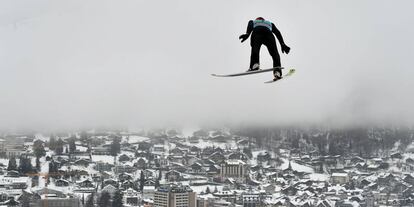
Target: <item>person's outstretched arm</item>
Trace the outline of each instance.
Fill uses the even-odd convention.
[[[241,42],[243,42],[247,39],[248,39],[249,36],[253,30],[253,22],[251,19],[248,23],[247,29],[245,34],[240,35],[239,38],[240,40],[241,38]]]
[[[285,44],[282,36],[280,32],[272,22],[272,32],[274,33],[278,40],[281,45],[281,48],[282,52],[288,54],[290,50],[290,48]]]
[[[247,29],[246,30],[246,34],[249,35],[250,35],[253,30],[253,26],[254,24],[252,20],[251,19],[248,23]]]

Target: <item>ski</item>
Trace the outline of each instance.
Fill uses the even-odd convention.
[[[282,78],[277,80],[272,80],[264,82],[265,83],[273,83],[279,81],[288,77],[295,73],[296,70],[295,69],[291,69],[284,75],[282,75]]]
[[[244,72],[240,73],[228,74],[211,74],[212,76],[219,77],[232,77],[248,75],[260,73],[269,72],[279,68],[282,69],[284,68],[282,67],[276,67],[272,68],[266,69],[261,69],[253,71]]]

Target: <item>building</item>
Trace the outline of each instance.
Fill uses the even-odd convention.
[[[347,173],[332,173],[331,178],[331,182],[335,184],[344,184],[349,182],[349,177]]]
[[[51,196],[43,197],[35,202],[30,204],[30,206],[37,207],[49,206],[50,207],[79,207],[81,206],[78,198],[58,198],[52,195]]]
[[[136,169],[133,165],[133,164],[129,162],[127,163],[119,164],[115,166],[115,169],[114,169],[117,174],[128,173],[132,173],[137,170]]]
[[[156,144],[158,145],[154,145],[152,149],[152,153],[157,154],[163,154],[165,152],[165,148],[164,145],[160,144]]]
[[[5,140],[0,138],[0,152],[4,152],[5,142]]]
[[[94,167],[94,169],[100,172],[105,171],[111,171],[114,166],[115,165],[107,163],[100,161],[98,161]]]
[[[195,207],[196,205],[196,193],[192,191],[192,189],[188,186],[176,185],[170,184],[172,185],[164,185],[159,187],[156,191],[154,195],[154,207]]]
[[[11,189],[26,189],[28,186],[29,181],[30,183],[30,178],[28,177],[15,177],[5,176],[1,176],[0,179],[0,188]]]
[[[30,203],[30,207],[41,207],[45,206],[52,207],[80,207],[80,200],[79,198],[72,195],[69,196],[61,191],[49,188],[45,188],[35,191],[39,196],[40,194],[40,199],[34,200]]]
[[[265,197],[266,193],[255,192],[255,191],[250,190],[246,192],[243,192],[240,196],[240,200],[243,207],[252,207],[261,206],[262,203]]]
[[[6,156],[7,157],[18,157],[25,152],[24,145],[24,137],[20,137],[8,136],[10,137],[5,137],[4,140],[0,141],[0,152]]]
[[[93,147],[92,150],[92,154],[95,155],[110,155],[110,145],[99,145],[101,146]]]
[[[153,200],[154,198],[155,186],[144,186],[143,189],[142,193],[143,197],[143,199],[149,199]]]
[[[221,199],[213,197],[205,197],[203,198],[197,198],[197,207],[233,207],[236,205],[232,202]]]
[[[140,203],[142,199],[140,193],[131,188],[127,189],[128,190],[123,191],[123,203],[128,205],[135,206],[136,206]]]
[[[240,160],[227,160],[221,163],[221,165],[220,176],[223,178],[228,177],[237,178],[243,180],[244,180],[244,178],[247,173],[247,167],[246,163]]]

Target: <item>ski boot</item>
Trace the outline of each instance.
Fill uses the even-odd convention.
[[[257,71],[255,70],[260,70],[260,65],[257,63],[256,63],[251,67],[253,68],[249,68],[246,72]]]
[[[273,81],[276,81],[282,78],[282,73],[281,69],[276,69],[274,72],[274,77]]]

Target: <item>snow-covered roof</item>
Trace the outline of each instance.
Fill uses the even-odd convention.
[[[335,177],[348,177],[348,174],[346,173],[332,173],[332,175],[330,176]]]
[[[231,160],[226,160],[226,162],[225,160],[226,164],[231,165],[242,165],[247,164],[241,160],[229,159]]]
[[[144,186],[143,189],[145,191],[154,191],[155,190],[155,186]]]

